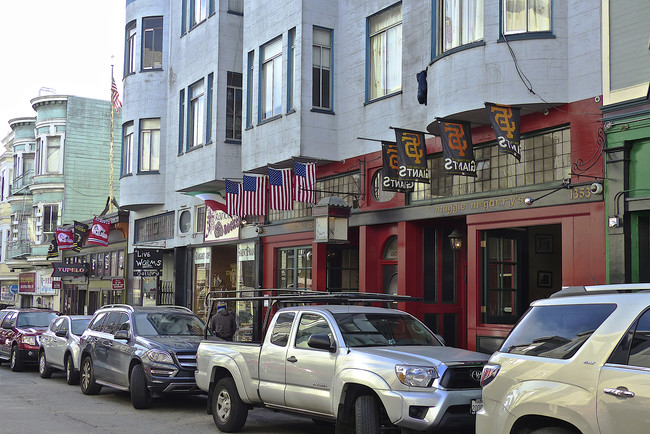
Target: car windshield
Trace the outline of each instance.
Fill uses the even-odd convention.
[[[72,322],[72,333],[79,336],[83,334],[83,332],[87,327],[88,324],[90,320],[90,318],[84,318],[82,319],[73,319]]]
[[[442,345],[428,329],[419,321],[410,315],[402,314],[342,313],[334,315],[342,334],[346,345],[352,347],[399,346],[403,345],[416,346],[438,346]]]
[[[18,316],[17,323],[16,327],[48,327],[50,323],[53,319],[57,317],[57,314],[53,312],[21,312]]]
[[[536,306],[530,309],[513,330],[504,343],[500,351],[510,353],[560,359],[570,359],[591,335],[617,307],[613,304],[587,304],[578,305]]]
[[[204,324],[196,315],[190,313],[180,312],[144,312],[135,314],[135,328],[138,335],[145,336],[163,336],[186,335],[203,336]]]

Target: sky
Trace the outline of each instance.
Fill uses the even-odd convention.
[[[0,139],[5,137],[11,130],[7,121],[14,118],[36,116],[29,100],[36,97],[53,93],[42,88],[54,89],[55,94],[110,100],[111,65],[114,65],[114,76],[121,98],[122,94],[122,81],[125,19],[125,0],[0,0]]]

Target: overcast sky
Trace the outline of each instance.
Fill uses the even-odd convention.
[[[0,0],[0,94],[2,99],[0,103],[0,138],[4,138],[11,130],[7,122],[13,118],[35,115],[30,103],[31,99],[51,92],[44,93],[41,88],[54,89],[57,95],[69,95],[110,100],[111,64],[115,65],[114,74],[119,91],[122,97],[122,74],[125,18],[125,0]]]

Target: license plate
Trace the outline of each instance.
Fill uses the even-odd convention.
[[[470,408],[471,414],[475,414],[483,408],[483,404],[482,399],[473,399],[471,402],[471,410]]]

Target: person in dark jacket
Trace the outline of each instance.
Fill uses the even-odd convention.
[[[225,302],[217,302],[217,312],[210,318],[208,325],[209,329],[218,337],[227,341],[232,341],[235,333],[237,329],[237,325],[235,317],[227,308]]]

